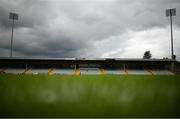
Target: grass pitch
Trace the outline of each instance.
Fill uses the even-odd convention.
[[[103,76],[95,75],[69,76],[53,75],[51,76],[45,75],[0,75],[0,117],[180,117],[180,75],[169,76],[165,76],[133,75],[129,76],[117,75],[101,75]]]

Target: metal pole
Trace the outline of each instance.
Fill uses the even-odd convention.
[[[14,26],[14,20],[13,18],[12,24],[12,28],[11,41],[11,48],[10,57],[14,56],[13,55],[13,38]]]
[[[172,10],[170,10],[170,17],[171,31],[171,53],[172,61],[174,58],[174,54],[173,41],[173,30],[172,17]],[[171,71],[175,72],[174,71],[174,62],[172,62],[171,65]]]
[[[171,24],[170,22],[171,26],[171,50],[172,54],[171,52],[172,58],[173,59],[174,59],[174,55],[173,42],[173,32],[172,19],[172,11],[170,11],[170,20]]]

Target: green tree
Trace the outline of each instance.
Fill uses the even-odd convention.
[[[151,59],[152,55],[150,51],[145,51],[143,58],[144,59]]]

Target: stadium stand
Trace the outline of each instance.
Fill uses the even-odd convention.
[[[0,58],[0,73],[21,74],[46,74],[50,75],[57,74],[78,75],[91,74],[101,74],[99,75],[108,74],[131,75],[131,74],[136,75],[140,74],[141,75],[171,75],[175,74],[170,71],[171,67],[171,63],[174,62],[176,63],[176,60],[164,59],[151,59],[147,60],[143,59],[72,59],[64,58],[66,59],[54,58],[41,59],[39,58],[33,58],[29,59],[25,58]]]
[[[100,75],[104,75],[105,74],[105,70],[103,68],[99,68],[99,73]]]
[[[130,74],[137,75],[141,74],[139,75],[150,75],[152,74],[145,70],[128,70],[129,75]]]
[[[124,71],[119,69],[118,71],[118,69],[114,70],[112,70],[108,69],[110,70],[105,70],[105,74],[109,74],[122,75],[124,74]]]
[[[22,74],[23,73],[23,69],[15,68],[9,68],[7,69],[3,72],[10,74]]]
[[[74,73],[72,74],[76,75],[80,75],[80,70],[76,68],[74,69]]]
[[[129,74],[128,69],[124,67],[124,74],[127,75]]]
[[[46,68],[42,69],[35,69],[37,68],[31,69],[32,68],[28,69],[22,69],[10,68],[5,70],[0,70],[1,73],[14,74],[46,74],[51,75],[55,74],[66,75],[99,75],[97,74],[102,75],[106,74],[123,75],[174,75],[174,73],[168,70],[161,70],[163,69],[157,70],[127,70],[129,69],[123,70],[117,69],[113,70],[109,70],[108,68],[108,70],[93,68],[95,69],[83,68],[74,70],[76,69],[57,69],[53,68],[47,69]]]
[[[48,72],[49,75],[53,75],[55,72],[55,68],[50,68],[49,67]]]
[[[0,68],[0,73],[5,73],[6,68]]]
[[[154,75],[154,70],[146,68],[145,70],[151,75]]]
[[[36,74],[34,75],[39,74],[47,74],[48,73],[48,69],[40,68],[34,68],[28,73],[31,74]]]
[[[94,75],[95,73],[95,75],[99,74],[99,69],[97,68],[80,68],[81,75]]]
[[[28,74],[32,69],[33,68],[26,67],[22,73],[23,74]]]
[[[66,75],[73,75],[74,71],[73,69],[58,69],[58,67],[55,71],[55,74]]]
[[[174,75],[174,73],[170,71],[166,70],[160,70],[162,69],[158,70],[155,70],[154,73],[156,75]]]

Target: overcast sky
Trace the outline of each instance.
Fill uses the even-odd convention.
[[[64,57],[73,58],[73,57],[80,58],[142,58],[145,51],[150,50],[152,54],[153,58],[171,57],[170,34],[170,20],[165,15],[166,8],[176,8],[177,12],[177,16],[173,17],[174,33],[174,52],[177,56],[178,59],[180,59],[180,0],[0,0],[0,57],[9,57],[10,51],[11,25],[12,21],[8,19],[9,15],[9,12],[15,12],[19,14],[19,20],[15,22],[14,43],[14,47],[13,56],[18,57],[53,57],[66,58]]]

